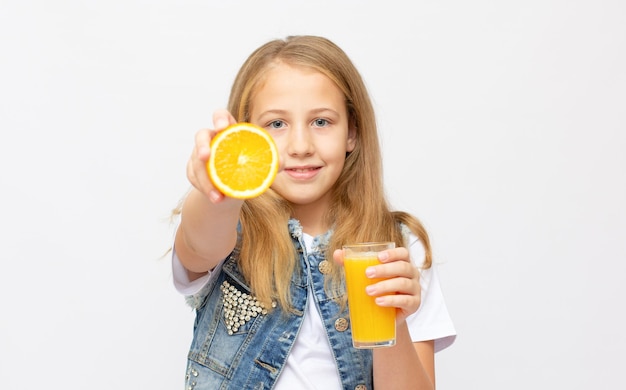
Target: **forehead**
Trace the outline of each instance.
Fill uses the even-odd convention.
[[[283,101],[287,103],[296,99],[310,101],[323,99],[329,102],[344,104],[345,98],[343,93],[333,80],[321,72],[313,68],[306,66],[293,65],[280,62],[272,65],[265,71],[253,89],[250,98],[250,104],[260,104],[269,99],[276,101]]]

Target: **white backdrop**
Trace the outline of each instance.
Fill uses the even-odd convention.
[[[623,363],[626,350],[624,310],[626,245],[626,4],[622,1],[423,1],[411,4],[404,1],[179,1],[169,0],[81,1],[0,1],[0,168],[2,188],[2,266],[0,277],[0,388],[182,389],[187,348],[191,339],[193,314],[172,286],[168,258],[161,258],[170,245],[174,227],[167,222],[170,211],[187,189],[184,167],[197,129],[209,125],[213,110],[224,106],[235,71],[252,50],[269,39],[294,34],[323,34],[342,46],[362,71],[376,105],[386,160],[386,179],[393,206],[416,213],[430,230],[445,293],[459,335],[456,344],[436,356],[439,389],[624,389]]]

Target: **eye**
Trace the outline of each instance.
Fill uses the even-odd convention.
[[[285,125],[283,121],[279,120],[276,120],[269,123],[268,126],[271,129],[280,129],[284,127]]]
[[[313,121],[313,125],[317,127],[324,127],[328,125],[329,123],[330,122],[326,119],[322,118],[318,118]]]

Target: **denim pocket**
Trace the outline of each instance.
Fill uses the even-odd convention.
[[[221,284],[217,284],[215,289],[209,297],[206,304],[199,310],[198,319],[194,332],[194,340],[188,357],[191,361],[208,368],[222,377],[231,378],[233,373],[254,335],[264,316],[267,312],[261,303],[253,296],[249,292],[245,286],[239,284],[236,280],[227,276],[222,279]]]
[[[237,288],[235,284],[224,279],[220,287],[222,294],[222,300],[221,323],[226,328],[226,332],[230,335],[247,333],[250,327],[249,324],[256,318],[261,315],[267,314],[267,310],[262,303],[258,301],[255,297]]]

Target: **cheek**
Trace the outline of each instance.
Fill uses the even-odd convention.
[[[274,137],[274,142],[277,148],[279,153],[282,154],[286,152],[287,148],[286,142],[284,142],[284,139],[280,137]]]
[[[287,161],[289,156],[286,150],[286,148],[281,145],[277,143],[276,145],[278,150],[279,162],[279,171],[281,171],[284,169],[284,165],[286,161]]]
[[[279,156],[279,164],[283,162],[287,154],[286,155],[287,146],[283,138],[272,135],[272,137],[277,148]]]
[[[347,148],[339,142],[334,145],[325,149],[324,154],[327,160],[332,161],[343,164],[346,157],[346,153],[350,151],[349,148]]]

